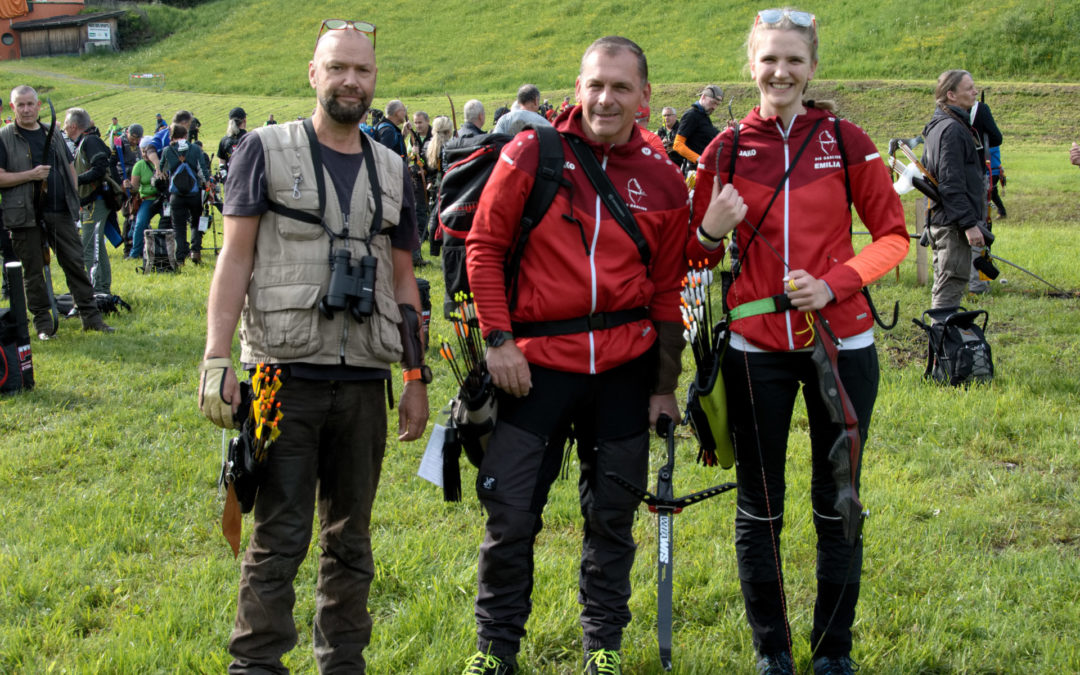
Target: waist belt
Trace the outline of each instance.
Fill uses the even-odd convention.
[[[763,298],[738,305],[731,310],[729,314],[730,321],[746,318],[762,314],[783,312],[794,308],[787,294],[780,294],[769,297]]]
[[[563,335],[608,329],[646,319],[648,315],[647,309],[643,307],[609,312],[601,312],[581,317],[561,320],[534,322],[512,322],[512,331],[515,337],[523,337],[527,338]]]

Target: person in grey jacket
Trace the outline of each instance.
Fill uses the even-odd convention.
[[[987,191],[985,170],[981,155],[980,142],[968,122],[970,109],[976,102],[978,93],[970,73],[963,70],[947,70],[939,76],[935,92],[937,108],[924,130],[925,146],[923,162],[927,169],[937,180],[941,201],[931,206],[929,224],[935,276],[932,292],[932,308],[959,306],[967,287],[973,247],[985,246],[985,239],[979,224],[985,221],[986,195]]]

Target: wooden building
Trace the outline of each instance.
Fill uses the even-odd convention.
[[[124,10],[118,10],[86,14],[78,14],[85,6],[83,0],[60,1],[34,0],[0,0],[5,18],[0,18],[0,60],[16,59],[24,57],[83,53],[95,49],[117,50],[119,45],[116,19],[124,14]]]

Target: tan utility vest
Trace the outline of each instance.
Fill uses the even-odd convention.
[[[385,368],[403,357],[398,324],[402,319],[394,294],[390,237],[384,233],[373,236],[369,253],[378,259],[375,289],[375,311],[360,323],[347,310],[334,312],[333,319],[327,319],[317,308],[329,287],[331,249],[348,248],[354,266],[369,251],[365,243],[376,204],[369,188],[367,163],[374,160],[381,191],[383,221],[375,226],[381,231],[398,225],[403,196],[403,164],[400,157],[380,144],[372,141],[350,198],[349,239],[331,238],[323,227],[268,211],[259,220],[253,270],[240,322],[241,360],[245,363],[284,363],[295,362]],[[308,138],[300,121],[254,129],[263,147],[269,200],[287,208],[318,215],[319,198]],[[323,166],[326,194],[324,225],[341,235],[345,222],[331,178]]]
[[[4,225],[10,229],[29,228],[37,225],[34,209],[34,180],[13,187],[3,189],[1,205]],[[6,171],[10,173],[19,173],[33,168],[29,144],[20,132],[16,124],[12,123],[0,128],[0,143],[4,144],[7,157]],[[66,153],[61,151],[63,140],[57,133],[52,140],[52,157],[49,163],[54,171],[59,171],[65,190],[64,198],[70,215],[73,220],[78,217],[79,205],[76,187],[71,178]],[[48,135],[48,124],[41,122],[42,127]]]

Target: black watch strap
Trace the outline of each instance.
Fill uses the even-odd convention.
[[[498,347],[508,341],[513,341],[513,334],[509,331],[504,331],[494,330],[489,332],[485,338],[485,342],[488,347]]]

